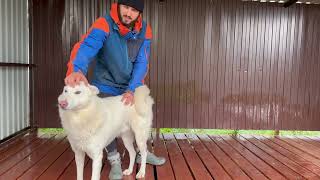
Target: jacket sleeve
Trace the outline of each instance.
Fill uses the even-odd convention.
[[[87,73],[88,65],[101,48],[103,45],[104,40],[106,39],[110,31],[109,32],[109,27],[107,22],[105,18],[101,17],[102,18],[97,19],[90,28],[87,34],[84,35],[79,42],[75,44],[71,52],[71,55],[68,63],[68,67],[67,76],[73,72],[77,72],[80,71],[84,74],[86,74]]]
[[[144,80],[147,74],[149,66],[149,60],[151,43],[152,33],[151,27],[148,25],[147,27],[145,39],[140,48],[138,53],[137,58],[133,65],[133,70],[131,79],[128,86],[127,91],[129,91],[134,92],[136,88],[144,84]]]

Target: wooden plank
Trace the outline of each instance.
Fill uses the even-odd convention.
[[[35,136],[36,138],[37,136],[37,131],[33,129],[32,130],[28,130],[17,135],[11,138],[6,141],[2,142],[0,145],[0,156],[1,158],[1,154],[14,146],[16,146],[21,143],[27,141],[27,142],[33,140]]]
[[[283,163],[284,164],[293,170],[298,173],[302,176],[309,179],[310,178],[314,178],[318,176],[293,161],[287,157],[283,155],[271,148],[261,142],[252,136],[246,135],[241,135],[244,137],[249,141],[267,153]]]
[[[276,159],[275,164],[280,161],[290,167],[294,162],[299,166],[299,174],[304,173],[303,176],[307,178],[319,179],[320,169],[320,160],[289,143],[278,138],[273,139],[260,136],[256,136],[251,140],[252,136],[245,136],[243,137],[239,136],[239,140],[247,141],[249,143],[259,151],[265,151],[266,155]],[[23,175],[18,179],[29,179],[33,178],[46,179],[56,179],[61,175],[60,179],[75,178],[75,166],[72,174],[70,168],[73,162],[73,153],[64,139],[61,143],[56,146],[52,145],[54,143],[46,143],[46,146],[51,144],[51,150],[44,156],[32,159],[33,163],[38,159],[37,163],[32,166],[24,160],[27,155],[22,158],[22,163],[29,164],[27,168],[19,164],[12,167],[16,169],[18,174]],[[191,178],[201,179],[199,171],[204,171],[207,176],[209,172],[215,179],[225,179],[221,176],[217,176],[211,171],[221,171],[225,174],[226,179],[230,179],[227,173],[224,169],[226,164],[219,165],[219,159],[215,161],[215,155],[219,157],[219,154],[214,153],[207,149],[197,137],[196,135],[188,135],[176,134],[174,139],[173,134],[169,141],[175,141],[176,148],[181,148],[180,156],[184,158],[187,169],[191,175]],[[256,153],[254,148],[249,148],[239,142],[235,141],[232,137],[226,136],[210,136],[216,146],[230,158],[238,164],[247,175],[251,176],[249,172],[245,170],[251,167],[243,167],[243,164],[251,163],[266,176],[271,179],[283,179],[279,173],[269,166],[276,168],[277,165],[267,165],[268,162],[262,154],[256,156],[252,153]],[[164,143],[161,138],[154,136],[154,150],[157,156],[163,156],[167,155],[167,160],[170,160],[165,148]],[[164,166],[168,164],[168,171],[163,171],[162,178],[171,171],[171,177],[169,174],[169,179],[174,179],[173,167],[168,162],[162,166],[156,166],[158,178],[159,173],[158,169],[163,169]],[[85,179],[91,178],[91,161],[89,162],[87,157],[85,169]],[[108,166],[104,165],[102,171],[101,179],[107,179],[109,171]],[[287,139],[298,144],[300,144],[294,141],[311,145],[308,139],[300,139]],[[220,169],[212,168],[212,158]],[[147,174],[146,179],[152,178],[153,170],[151,174]],[[39,148],[45,149],[45,144],[41,144]],[[11,176],[1,176],[0,179],[5,178],[11,178]],[[149,150],[152,151],[151,144],[149,144]],[[38,148],[33,146],[35,153]],[[165,155],[156,152],[163,151]],[[16,166],[23,167],[22,171]],[[191,144],[187,141],[186,135],[189,139]],[[281,173],[287,173],[280,169]],[[275,176],[269,176],[272,172]],[[69,177],[63,174],[68,174],[69,171]],[[122,161],[126,161],[125,157]],[[282,160],[287,158],[287,161]],[[245,162],[240,162],[241,159]],[[163,149],[157,147],[161,146]],[[19,176],[15,175],[13,178]],[[191,174],[189,168],[193,174]],[[311,173],[307,173],[309,170]]]
[[[228,144],[220,137],[218,136],[211,135],[209,136],[227,155],[252,179],[267,179],[261,172],[239,153]]]
[[[163,134],[169,154],[169,156],[171,163],[175,176],[175,178],[179,180],[179,179],[184,180],[193,179],[193,177],[190,171],[179,147],[173,135],[171,134]]]
[[[2,173],[1,178],[6,179],[15,179],[19,177],[27,170],[35,164],[40,160],[51,150],[65,138],[65,135],[58,135],[53,139],[48,141],[47,143],[43,144],[40,146],[34,151],[16,165],[8,170],[3,174]]]
[[[279,145],[296,154],[311,162],[316,165],[320,167],[320,159],[316,158],[312,155],[309,154],[302,150],[301,150],[298,148],[288,143],[277,138],[275,138],[265,137],[267,138],[273,142]]]
[[[175,179],[174,176],[173,168],[170,161],[169,156],[169,154],[164,141],[162,134],[158,134],[158,137],[154,132],[152,135],[154,148],[154,152],[156,155],[164,157],[166,159],[166,163],[164,165],[160,166],[156,166],[157,178],[158,179],[166,179],[171,180]]]
[[[234,163],[219,147],[206,135],[198,135],[204,145],[208,148],[211,153],[219,162],[224,168],[232,178],[241,179],[250,179],[241,169],[241,168]]]
[[[312,155],[320,159],[320,149],[313,145],[300,140],[294,138],[289,136],[284,136],[280,137],[275,137],[282,140],[292,145],[297,148],[298,148],[303,151]]]
[[[37,178],[50,166],[64,153],[69,146],[68,141],[69,140],[65,139],[55,147],[52,150],[46,154],[46,156],[39,161],[27,171],[18,179],[22,180],[35,179]]]
[[[317,147],[320,148],[320,144],[317,140],[312,137],[302,136],[294,136],[297,138],[304,141]]]
[[[74,153],[71,148],[70,146],[56,161],[52,164],[51,165],[44,173],[39,176],[38,180],[39,180],[58,179],[61,174],[70,166],[74,159]]]
[[[61,180],[65,180],[76,179],[77,175],[75,174],[77,173],[76,170],[76,164],[74,158],[72,161],[62,174],[60,176],[58,179]],[[89,158],[86,156],[84,164],[85,167],[89,161]]]
[[[40,139],[38,139],[23,149],[19,152],[12,156],[0,162],[0,175],[1,175],[7,171],[15,165],[21,161],[35,150],[40,146],[41,146],[44,144],[49,143],[51,137],[52,139],[53,137],[53,135],[45,135],[46,138]]]
[[[306,137],[313,140],[314,141],[319,144],[320,144],[320,137],[318,136],[304,136]],[[319,64],[320,64],[320,63],[319,62]]]
[[[231,137],[229,136],[219,136],[221,137],[229,144],[235,149],[243,156],[249,161],[266,176],[271,179],[286,179],[285,177],[281,175],[278,171],[274,169],[265,162],[258,157],[245,147],[237,141]]]
[[[11,145],[6,148],[2,149],[2,151],[0,153],[0,162],[5,159],[12,156],[27,146],[31,143],[42,137],[37,138],[37,134],[33,134],[32,132],[32,134],[24,136],[23,137],[19,139],[14,142],[13,142],[9,144]]]
[[[320,174],[320,167],[305,159],[301,156],[292,152],[284,147],[283,147],[280,145],[273,142],[269,139],[262,136],[254,136],[262,142],[275,150],[279,152],[283,155],[298,163],[300,165],[311,171],[316,174]],[[292,147],[290,148],[295,148],[293,147]]]
[[[196,180],[197,179],[213,179],[201,160],[198,155],[191,146],[188,140],[184,134],[175,134],[175,137],[186,160]]]
[[[252,152],[257,156],[267,163],[275,169],[276,169],[282,174],[286,177],[290,179],[303,178],[303,177],[289,168],[273,157],[268,154],[251,143],[241,136],[237,136],[236,140]]]
[[[188,134],[185,136],[187,136],[195,150],[200,157],[202,161],[211,174],[214,179],[218,179],[231,180],[231,178],[221,165],[219,163],[210,152],[199,139],[196,135],[192,134]]]

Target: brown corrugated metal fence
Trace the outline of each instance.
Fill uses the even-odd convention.
[[[316,130],[320,129],[319,117],[320,79],[319,59],[320,55],[320,5],[294,5],[289,8],[284,8],[275,3],[243,2],[236,0],[166,0],[162,1],[154,0],[148,0],[144,14],[144,18],[151,23],[153,31],[153,39],[150,74],[147,81],[151,88],[152,94],[156,101],[154,127],[206,128],[249,129],[287,129]],[[56,99],[62,88],[68,59],[72,46],[87,30],[94,20],[108,10],[111,2],[98,0],[87,1],[81,0],[33,0],[32,6],[33,38],[33,59],[37,67],[34,73],[35,92],[35,119],[40,127],[55,127],[60,126],[57,112]]]

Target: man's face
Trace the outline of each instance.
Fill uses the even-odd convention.
[[[127,26],[129,25],[136,20],[139,16],[140,12],[134,8],[133,8],[129,6],[120,4],[119,6],[121,19],[122,23]]]

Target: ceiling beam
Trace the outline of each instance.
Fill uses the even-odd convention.
[[[286,7],[288,7],[296,3],[298,0],[287,0],[284,4],[283,6]]]

